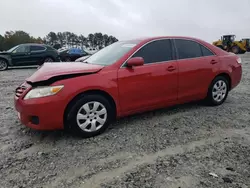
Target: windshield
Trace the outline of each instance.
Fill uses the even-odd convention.
[[[13,51],[18,47],[20,46],[15,46],[10,49],[6,51],[8,52],[12,52]]]
[[[135,46],[138,44],[138,41],[119,41],[121,42],[116,42],[106,47],[92,55],[86,60],[88,62],[86,63],[93,64],[103,65],[105,66],[110,65],[114,63],[124,55],[128,52]]]

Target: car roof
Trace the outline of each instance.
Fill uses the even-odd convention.
[[[25,43],[23,44],[19,44],[22,45],[27,45],[40,46],[49,46],[45,44],[33,43]]]
[[[127,40],[122,40],[125,42],[147,42],[155,40],[164,39],[182,39],[191,40],[200,41],[204,41],[202,40],[194,37],[182,36],[159,36],[155,37],[145,37],[133,39]]]

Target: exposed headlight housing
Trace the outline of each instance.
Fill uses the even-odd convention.
[[[64,86],[62,85],[58,85],[60,86],[54,86],[38,87],[31,90],[25,95],[24,100],[30,99],[43,97],[50,96],[57,94]]]

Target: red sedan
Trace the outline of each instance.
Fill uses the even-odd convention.
[[[111,121],[117,118],[140,112],[147,111],[182,103],[204,99],[211,105],[221,105],[226,99],[229,91],[239,84],[242,76],[241,60],[238,56],[224,51],[204,41],[198,39],[186,37],[155,37],[155,38],[121,41],[115,43],[99,51],[82,62],[66,63],[46,63],[22,84],[16,89],[15,98],[15,105],[20,121],[27,126],[39,130],[69,129],[85,137],[89,137],[97,135],[101,133],[107,128]]]

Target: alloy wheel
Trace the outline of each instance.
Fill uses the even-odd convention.
[[[214,100],[215,101],[219,103],[226,97],[227,91],[227,83],[226,85],[225,81],[221,80],[218,80],[214,85],[212,91],[212,96]]]
[[[46,62],[53,62],[53,59],[51,58],[47,58],[43,61]]]
[[[88,132],[94,132],[102,128],[105,123],[107,120],[107,110],[104,105],[99,102],[95,101],[92,101],[85,104],[79,109],[76,117],[77,123],[77,124],[83,131]]]
[[[5,60],[1,60],[0,58],[0,70],[6,70],[8,66],[7,62]]]
[[[70,58],[66,58],[65,61],[66,62],[71,62],[71,59]]]

